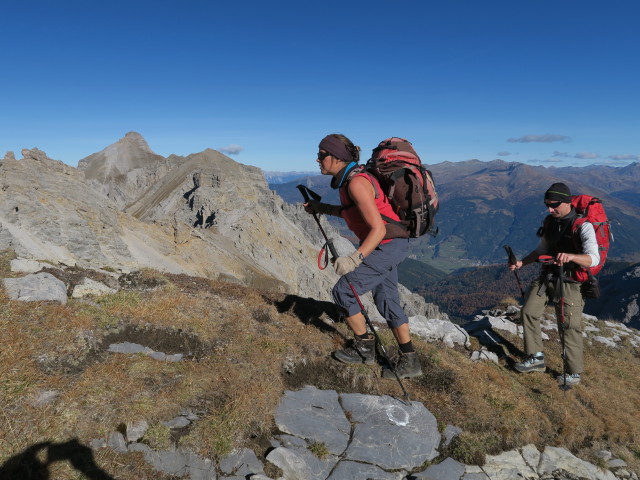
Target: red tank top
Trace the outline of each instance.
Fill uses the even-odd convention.
[[[349,196],[347,191],[348,187],[348,182],[339,190],[341,204],[344,207],[340,216],[346,221],[348,227],[358,238],[361,244],[369,233],[371,228],[364,219],[360,211],[355,205]],[[373,186],[375,191],[375,202],[379,212],[384,215],[394,220],[399,220],[399,218],[391,206],[387,197],[381,193],[381,188],[377,179],[369,174],[363,173],[358,173],[350,179],[360,176],[364,176]],[[391,240],[387,239],[380,242],[380,244],[385,244]],[[383,218],[384,224],[388,223]]]

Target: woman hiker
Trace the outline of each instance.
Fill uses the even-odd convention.
[[[339,134],[327,135],[320,143],[317,159],[322,175],[332,175],[331,186],[339,190],[341,205],[332,205],[311,200],[304,205],[307,212],[338,216],[344,219],[348,227],[358,238],[360,243],[356,251],[350,255],[337,257],[334,264],[335,271],[341,277],[334,287],[332,292],[335,303],[345,313],[347,323],[355,336],[344,349],[333,352],[333,357],[341,362],[373,364],[375,360],[375,338],[367,332],[364,316],[349,283],[353,286],[359,296],[371,291],[377,309],[387,322],[399,345],[399,351],[392,361],[395,365],[395,370],[399,378],[415,377],[422,374],[420,362],[411,341],[408,319],[400,304],[398,288],[398,266],[406,257],[409,244],[406,238],[385,239],[386,229],[382,214],[392,219],[398,219],[387,198],[382,192],[377,180],[363,171],[363,167],[358,164],[360,147],[355,146],[346,136]],[[392,370],[383,369],[382,376],[386,378],[396,378]]]

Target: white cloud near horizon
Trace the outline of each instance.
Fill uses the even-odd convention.
[[[595,153],[591,152],[579,152],[574,155],[574,158],[581,159],[594,159],[599,158],[599,155]]]
[[[511,155],[511,153],[506,151],[502,151],[497,153],[498,156],[507,156]]]
[[[636,161],[640,161],[640,155],[626,154],[619,154],[615,155],[611,155],[606,158],[616,161],[625,161],[629,160]]]
[[[511,138],[507,139],[508,142],[513,143],[536,143],[570,142],[571,138],[567,136],[551,134],[537,135],[530,134],[517,138]]]
[[[244,147],[234,144],[227,145],[229,146],[219,148],[219,151],[226,154],[232,155],[236,155],[240,153],[240,152],[244,150]]]
[[[573,155],[565,152],[554,151],[552,156],[555,157],[569,158],[584,159],[593,159],[600,158],[598,154],[590,152],[579,152]]]

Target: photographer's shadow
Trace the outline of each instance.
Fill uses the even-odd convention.
[[[67,461],[88,480],[116,480],[99,467],[95,462],[92,450],[88,447],[81,444],[76,438],[64,443],[43,442],[32,445],[20,453],[8,459],[0,468],[0,480],[47,480],[51,479],[49,467],[54,463]]]

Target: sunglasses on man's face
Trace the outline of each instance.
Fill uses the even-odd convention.
[[[324,160],[327,156],[331,156],[332,155],[328,152],[318,152],[317,157],[318,160],[320,161]]]
[[[553,209],[558,208],[561,204],[563,202],[557,201],[555,202],[545,202],[545,206],[548,208],[552,208]]]

